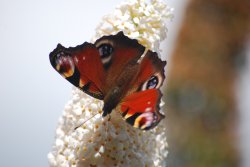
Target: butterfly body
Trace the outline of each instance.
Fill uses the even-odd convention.
[[[121,32],[116,35],[106,36],[99,39],[93,44],[86,42],[76,47],[65,48],[59,44],[55,50],[50,53],[50,61],[55,70],[59,72],[64,78],[83,91],[93,97],[104,101],[103,112],[103,117],[111,113],[114,108],[119,107],[122,117],[130,124],[137,128],[147,130],[152,128],[157,125],[164,116],[159,110],[159,105],[162,94],[159,89],[165,78],[164,73],[164,69],[166,62],[159,59],[156,52],[148,51],[145,53],[145,48],[135,40],[128,38]]]
[[[115,83],[113,87],[109,90],[107,94],[104,98],[103,117],[112,112],[113,109],[118,105],[121,100],[126,94],[132,81],[136,78],[138,71],[139,67],[138,64],[133,63],[129,63],[125,68],[117,77],[115,80]]]

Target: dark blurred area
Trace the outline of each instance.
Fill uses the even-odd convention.
[[[246,41],[250,34],[250,0],[190,0],[186,10],[176,46],[169,62],[170,66],[167,79],[168,83],[166,91],[166,95],[167,120],[169,148],[168,167],[235,167],[239,166],[240,160],[239,151],[237,145],[237,141],[236,124],[238,115],[236,105],[235,84],[238,72],[244,64],[245,56],[243,53]]]

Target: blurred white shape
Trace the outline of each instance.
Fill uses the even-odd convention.
[[[172,66],[171,60],[171,56],[175,48],[176,42],[178,37],[179,31],[181,27],[184,17],[187,5],[189,1],[182,0],[178,1],[174,0],[166,0],[167,4],[172,7],[173,7],[174,11],[174,17],[172,22],[167,22],[168,31],[170,32],[172,32],[167,34],[167,39],[161,44],[162,54],[162,58],[166,58],[167,59],[169,63],[168,62],[167,68],[171,69],[170,68],[171,64]]]
[[[237,98],[239,114],[239,126],[238,124],[239,132],[239,143],[241,158],[241,167],[249,167],[250,165],[250,157],[249,159],[250,151],[250,85],[249,87],[250,79],[250,38],[247,44],[246,54],[245,66],[242,70],[240,74],[236,89],[237,94]]]

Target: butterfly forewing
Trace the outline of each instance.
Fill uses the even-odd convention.
[[[136,64],[136,63],[140,58],[143,53],[144,53],[145,47],[139,44],[137,40],[134,40],[129,38],[122,33],[124,32],[120,32],[116,35],[104,36],[96,41],[95,44],[99,51],[100,55],[102,61],[107,75],[106,74],[105,92],[109,91],[111,87],[115,85],[117,81],[117,79],[124,71],[128,65],[129,64]]]
[[[53,67],[58,72],[70,82],[75,86],[79,88],[86,93],[98,99],[103,99],[104,97],[103,90],[102,92],[105,73],[101,62],[99,56],[99,52],[93,44],[87,43],[83,44],[73,48],[66,48],[59,44],[54,51],[50,53],[50,60]]]

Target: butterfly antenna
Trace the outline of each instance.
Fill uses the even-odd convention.
[[[85,122],[80,123],[79,125],[74,128],[74,130],[78,129],[80,127],[93,118],[100,113],[98,113],[98,112],[92,116],[84,121]]]

